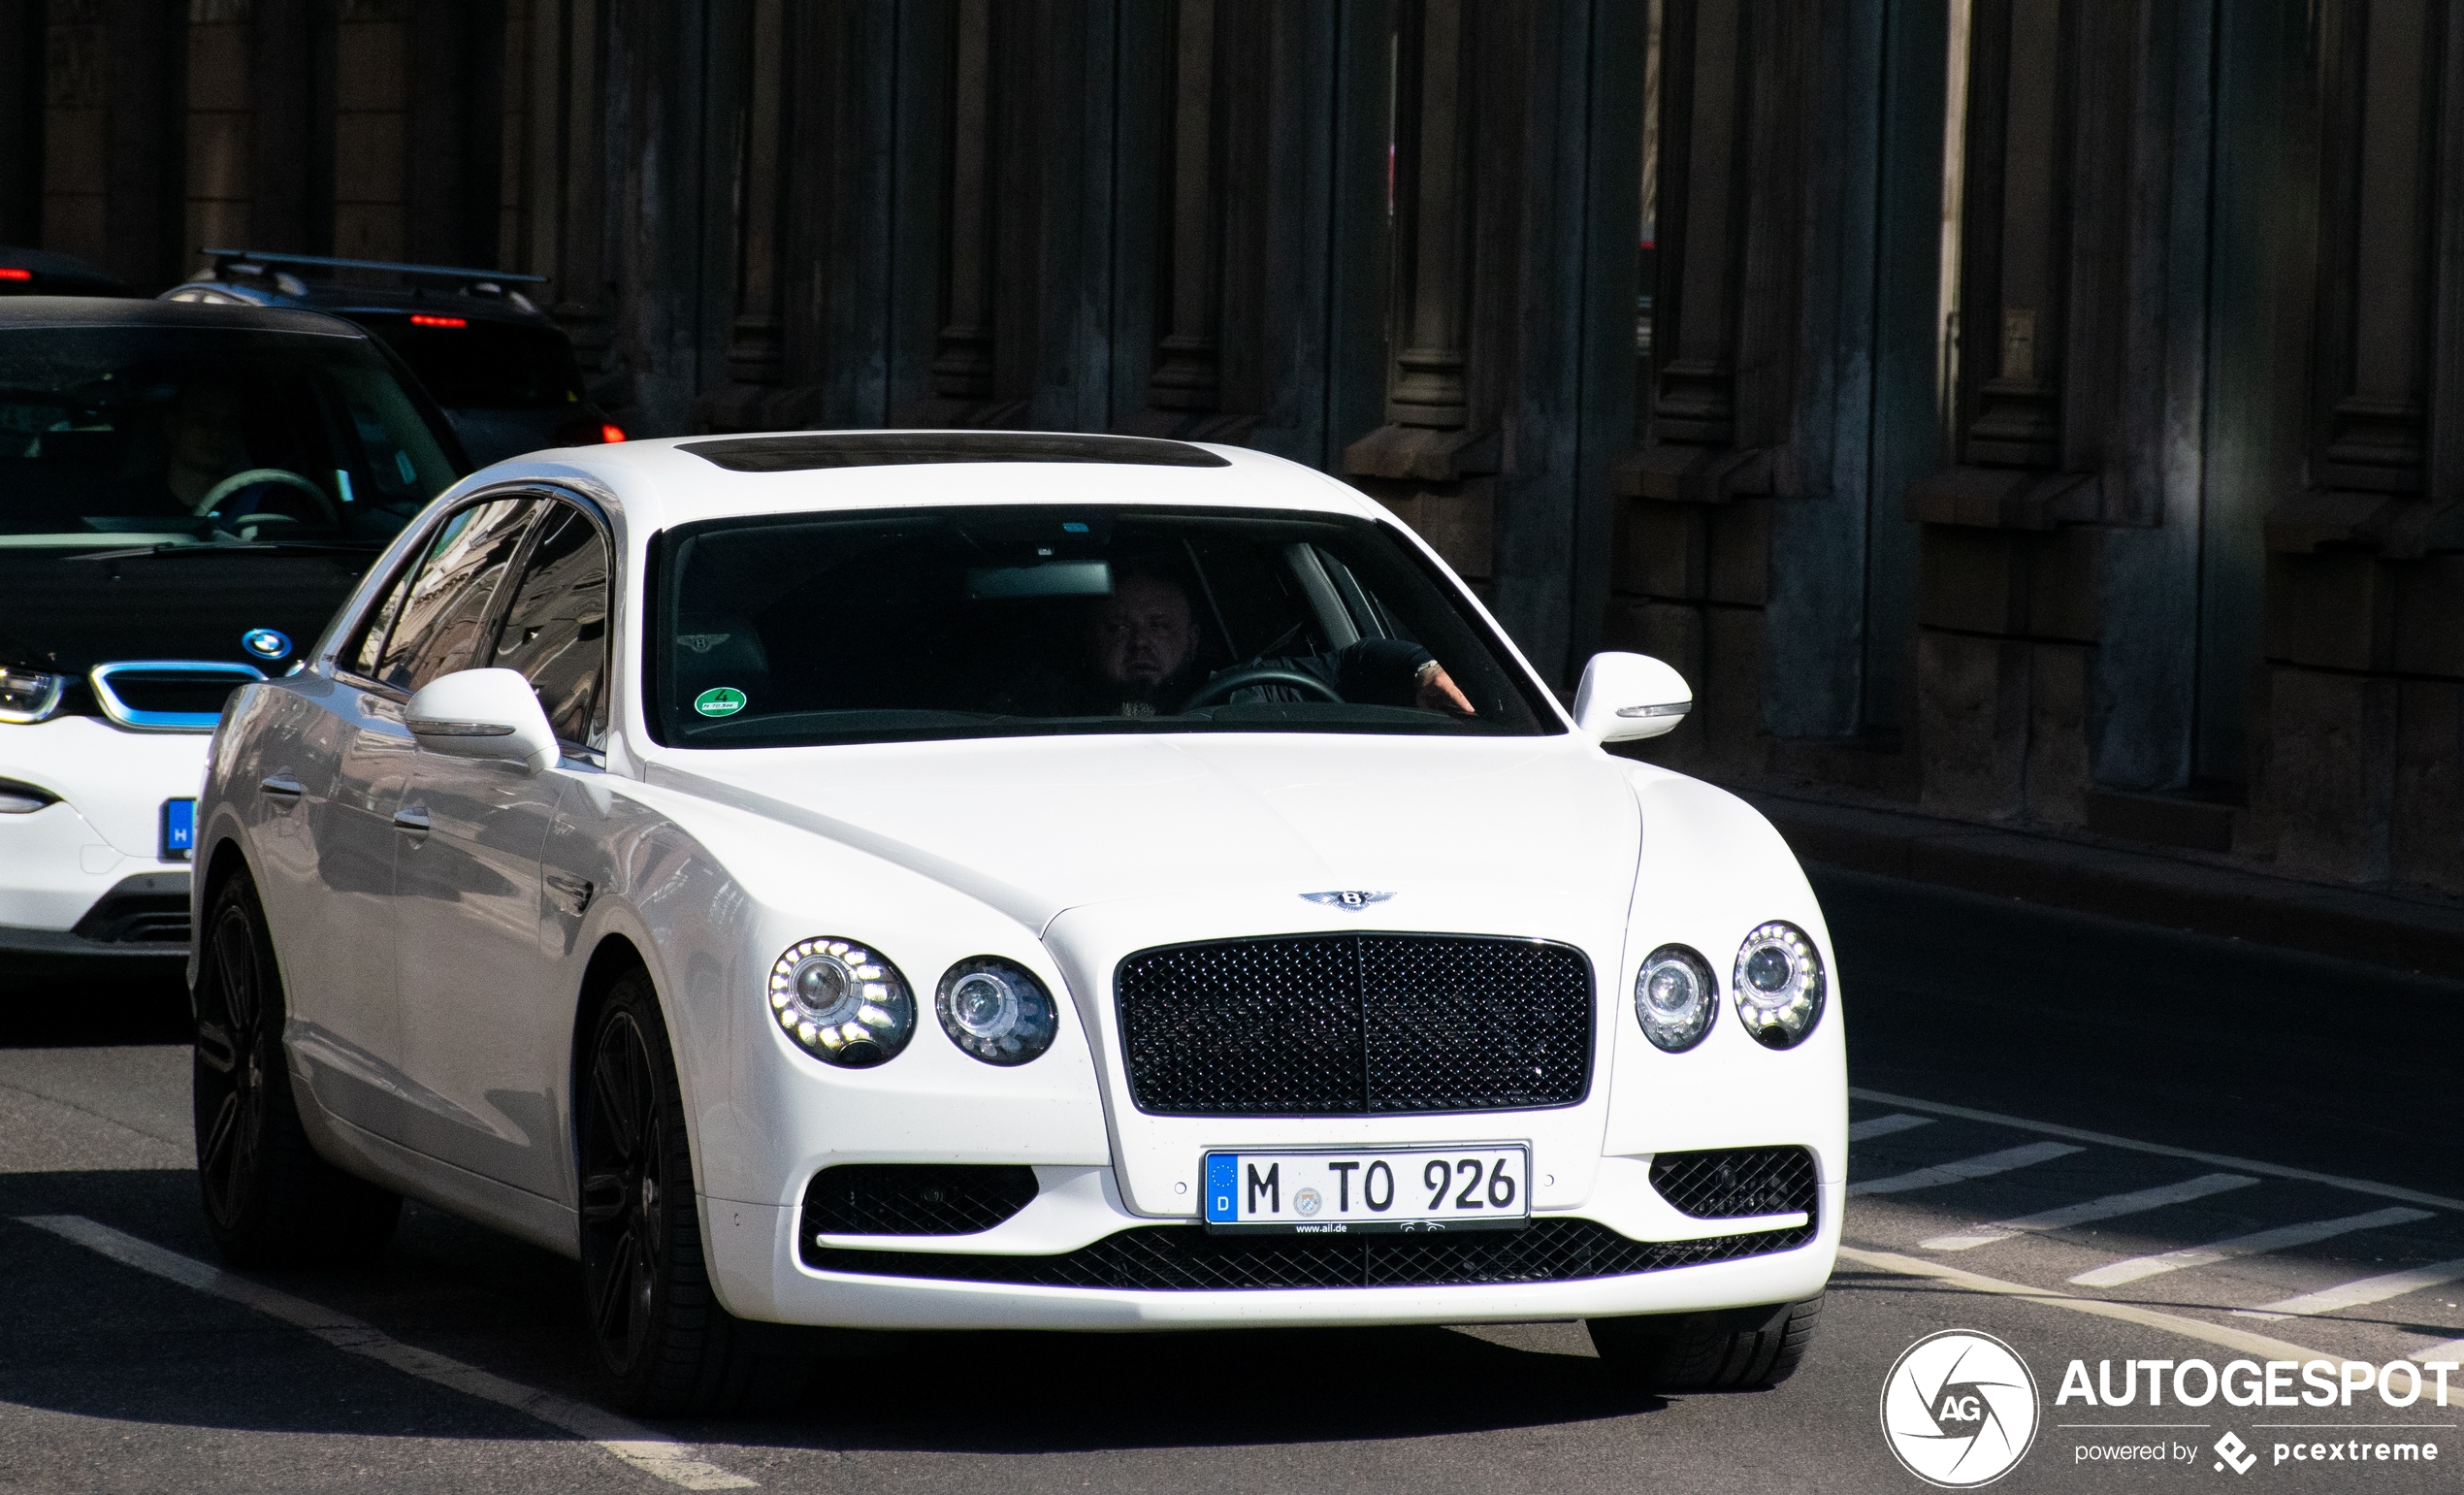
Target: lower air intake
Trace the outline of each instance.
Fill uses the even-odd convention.
[[[808,1268],[840,1273],[1066,1287],[1174,1291],[1455,1285],[1562,1282],[1623,1276],[1789,1251],[1813,1240],[1814,1227],[1668,1243],[1635,1242],[1593,1220],[1544,1218],[1520,1230],[1449,1236],[1376,1235],[1359,1237],[1211,1235],[1197,1225],[1127,1229],[1071,1252],[1036,1256],[910,1252],[821,1247],[805,1232],[800,1255]]]
[[[1717,1219],[1803,1212],[1811,1218],[1816,1212],[1818,1178],[1812,1154],[1802,1147],[1786,1146],[1659,1154],[1650,1167],[1653,1186],[1671,1206],[1690,1217]]]
[[[853,1164],[827,1168],[814,1177],[805,1195],[802,1237],[808,1240],[816,1234],[930,1236],[973,1234],[988,1230],[1014,1217],[1037,1196],[1039,1186],[1033,1167],[1021,1165]]]

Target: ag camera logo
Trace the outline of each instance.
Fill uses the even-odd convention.
[[[1981,1487],[1999,1479],[2026,1457],[2038,1429],[2041,1406],[2034,1377],[2017,1353],[1996,1338],[1973,1331],[1945,1330],[1920,1340],[1904,1350],[1886,1378],[1880,1410],[1882,1427],[1893,1453],[1912,1475],[1940,1488]]]

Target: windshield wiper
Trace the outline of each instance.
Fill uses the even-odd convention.
[[[88,561],[115,560],[145,557],[178,557],[229,554],[238,552],[365,555],[383,548],[380,542],[284,540],[280,541],[211,541],[192,544],[158,543],[151,545],[83,553],[62,559]]]

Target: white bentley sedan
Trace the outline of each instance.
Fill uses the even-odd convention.
[[[235,1262],[337,1261],[381,1251],[405,1194],[580,1259],[591,1338],[621,1406],[661,1413],[726,1406],[810,1340],[759,1326],[1086,1329],[1585,1319],[1605,1358],[1652,1387],[1769,1385],[1791,1373],[1810,1335],[1838,1240],[1846,1160],[1844,1050],[1831,941],[1790,851],[1754,810],[1715,788],[1602,751],[1674,727],[1691,699],[1673,670],[1637,655],[1599,655],[1565,711],[1460,580],[1373,501],[1310,470],[1248,450],[1092,436],[891,432],[709,438],[542,453],[466,479],[401,535],[295,674],[244,686],[224,710],[197,819],[195,1119],[209,1225]]]

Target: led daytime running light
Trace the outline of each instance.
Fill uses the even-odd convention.
[[[837,1067],[867,1068],[892,1058],[905,1047],[915,1028],[915,1001],[902,974],[887,959],[854,941],[827,936],[800,941],[778,957],[769,975],[767,995],[775,1019],[787,1035],[813,1056]]]
[[[1827,986],[1822,959],[1809,937],[1793,924],[1771,921],[1753,929],[1739,947],[1733,973],[1734,1003],[1741,1023],[1760,1044],[1784,1050],[1800,1042],[1818,1023],[1826,1001]]]

